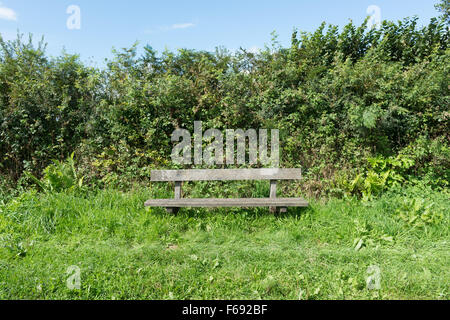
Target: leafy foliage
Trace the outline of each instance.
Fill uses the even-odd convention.
[[[438,224],[444,220],[444,213],[438,209],[434,208],[436,203],[424,200],[423,198],[415,198],[411,199],[405,199],[400,208],[396,212],[399,218],[409,225],[416,227],[422,227],[426,225],[434,224]]]
[[[450,25],[450,1],[448,0],[441,0],[440,3],[436,4],[436,8],[442,13],[442,19],[446,21],[448,25],[449,23]]]
[[[205,128],[281,128],[282,166],[306,168],[308,181],[303,188],[320,193],[327,190],[334,180],[347,176],[347,186],[361,172],[368,171],[359,178],[363,186],[354,187],[368,195],[377,194],[394,183],[404,183],[404,170],[419,178],[427,176],[438,186],[445,186],[450,179],[448,157],[449,144],[450,98],[448,84],[450,68],[449,29],[445,22],[434,18],[425,27],[417,27],[417,17],[396,22],[383,21],[380,29],[368,29],[365,22],[360,27],[350,23],[340,31],[337,26],[322,25],[313,33],[293,32],[291,47],[283,48],[277,43],[275,35],[272,44],[257,54],[242,50],[232,53],[222,48],[209,52],[182,49],[175,53],[166,51],[159,54],[148,45],[140,51],[137,45],[117,52],[104,70],[87,67],[76,56],[64,54],[56,58],[47,58],[43,42],[34,47],[31,40],[0,41],[0,174],[19,183],[24,170],[38,176],[54,159],[62,160],[75,151],[80,164],[80,171],[89,185],[128,187],[132,182],[147,181],[151,168],[171,168],[170,157],[171,149],[170,134],[179,127],[193,131],[194,120],[202,120]],[[391,163],[400,157],[414,160],[414,168],[403,168]],[[368,159],[389,159],[386,170],[372,168]]]
[[[388,188],[401,185],[406,181],[406,177],[409,169],[414,165],[414,161],[404,156],[398,155],[400,156],[385,158],[380,157],[374,158],[369,158],[368,160],[370,168],[367,172],[358,175],[351,183],[351,192],[361,192],[365,199],[369,199],[374,195],[380,194],[383,191]]]
[[[53,163],[44,169],[42,181],[38,179],[31,174],[27,172],[26,173],[42,190],[48,193],[57,192],[68,191],[72,191],[76,189],[82,188],[83,184],[83,177],[79,178],[75,167],[74,156],[73,152],[70,157],[65,161],[60,161],[54,160]]]
[[[93,88],[98,76],[97,72],[82,65],[77,56],[65,54],[56,58],[49,58],[44,54],[45,46],[41,40],[35,49],[31,37],[26,43],[20,34],[16,40],[5,42],[0,38],[0,150],[1,162],[0,171],[17,180],[22,174],[24,170],[29,170],[36,174],[46,167],[52,159],[62,159],[75,150],[86,135],[86,123],[89,118],[98,94]]]

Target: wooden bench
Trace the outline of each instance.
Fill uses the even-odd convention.
[[[307,207],[309,203],[302,198],[277,198],[277,181],[282,180],[300,180],[302,177],[301,169],[223,169],[201,170],[156,170],[151,172],[151,182],[175,182],[175,195],[173,199],[156,199],[148,200],[144,205],[148,207],[165,207],[169,213],[176,213],[181,207],[207,207],[211,208],[220,207],[269,207],[271,212],[275,212],[278,208],[280,212],[286,212],[288,207]],[[270,180],[270,198],[214,198],[205,198],[195,199],[182,197],[182,183],[190,181],[232,181],[235,180]]]

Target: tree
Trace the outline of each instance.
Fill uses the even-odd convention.
[[[438,11],[442,13],[442,17],[444,21],[446,21],[447,24],[450,24],[450,0],[441,0],[441,2],[434,7],[436,7]]]

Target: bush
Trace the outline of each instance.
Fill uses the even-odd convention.
[[[338,171],[347,170],[352,175],[367,169],[367,159],[412,159],[414,163],[406,178],[401,167],[383,171],[373,168],[360,178],[364,183],[355,183],[355,189],[370,195],[379,193],[398,179],[407,179],[410,175],[436,177],[436,185],[443,186],[448,182],[449,60],[449,28],[443,22],[433,18],[427,26],[418,29],[416,17],[395,23],[385,21],[379,30],[367,28],[366,23],[359,26],[349,23],[340,33],[337,27],[323,25],[312,33],[293,33],[291,47],[281,48],[274,39],[272,46],[257,54],[241,51],[234,54],[219,48],[215,53],[182,49],[175,53],[166,51],[159,55],[148,45],[139,57],[137,45],[116,53],[104,70],[88,68],[82,64],[77,56],[64,54],[57,58],[47,58],[43,43],[35,47],[19,38],[15,41],[0,41],[0,150],[1,158],[0,173],[17,182],[26,170],[37,176],[55,159],[61,161],[74,151],[82,163],[80,168],[88,183],[100,186],[113,185],[125,188],[135,182],[148,181],[150,168],[170,168],[171,141],[170,136],[174,129],[183,127],[193,132],[193,121],[202,120],[206,128],[277,128],[281,130],[281,166],[307,168],[311,188],[329,188]]]
[[[44,169],[43,178],[40,180],[35,177],[31,174],[27,172],[26,173],[43,191],[47,193],[51,193],[55,192],[57,193],[67,191],[69,192],[74,191],[83,187],[83,177],[79,178],[77,172],[73,158],[74,154],[72,154],[66,161],[62,161],[54,160],[53,163]]]

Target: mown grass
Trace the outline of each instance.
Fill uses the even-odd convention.
[[[287,214],[270,215],[267,209],[184,209],[176,216],[168,214],[162,209],[147,210],[143,206],[144,201],[152,197],[168,196],[168,187],[155,186],[151,189],[138,188],[125,193],[113,190],[96,191],[83,194],[38,194],[34,192],[24,193],[0,207],[0,299],[364,299],[449,299],[450,266],[449,217],[450,207],[448,191],[435,192],[425,188],[415,188],[389,193],[372,202],[362,202],[354,198],[311,201],[310,207],[305,209],[290,209]],[[423,225],[400,219],[398,210],[408,199],[423,198],[441,218]],[[380,290],[368,290],[366,284],[368,266],[380,267],[381,285]],[[81,271],[81,289],[70,290],[66,284],[69,266],[78,266]],[[186,188],[190,194],[205,194],[206,186],[200,184]],[[255,195],[268,191],[264,184],[257,184],[249,193]],[[207,189],[212,195],[222,187],[214,184]],[[238,185],[229,189],[231,193],[239,189]]]

